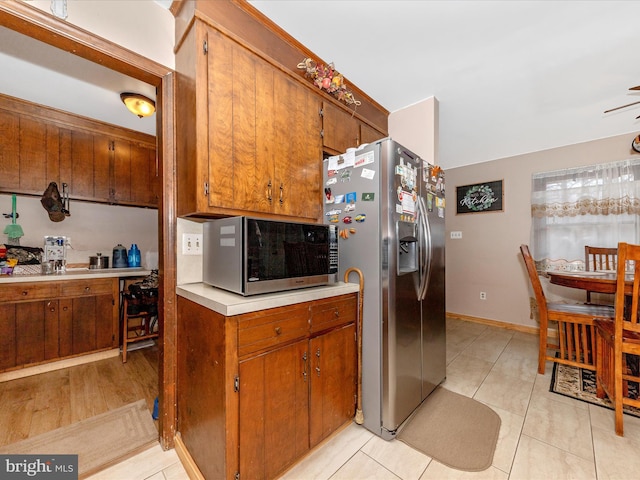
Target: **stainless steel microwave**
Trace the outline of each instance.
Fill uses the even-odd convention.
[[[246,296],[329,284],[337,282],[338,268],[338,250],[337,229],[335,225],[326,225],[288,222],[244,216],[210,220],[204,223],[203,238],[203,279],[206,284]]]

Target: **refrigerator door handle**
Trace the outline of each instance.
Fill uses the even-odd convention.
[[[432,252],[432,243],[431,232],[427,214],[427,210],[423,198],[419,197],[418,205],[419,211],[420,225],[422,229],[422,234],[420,237],[421,260],[426,257],[426,261],[422,261],[421,270],[420,286],[418,298],[421,301],[425,299],[429,284],[431,272]]]

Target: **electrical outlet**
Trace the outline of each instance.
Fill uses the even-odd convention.
[[[450,238],[453,239],[462,239],[462,232],[460,231],[451,231],[450,234]]]
[[[480,298],[481,300],[485,300],[487,299],[487,295],[486,292],[480,292]]]
[[[202,248],[203,236],[202,234],[184,233],[182,239],[182,255],[202,255]]]

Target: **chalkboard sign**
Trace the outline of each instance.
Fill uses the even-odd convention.
[[[456,211],[457,214],[503,211],[503,179],[497,181],[487,182],[463,186],[456,186],[456,200],[457,198]]]

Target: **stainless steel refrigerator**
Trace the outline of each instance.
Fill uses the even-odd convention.
[[[444,226],[445,196],[444,173],[390,138],[385,139],[323,160],[325,222],[337,225],[339,237],[339,279],[343,279],[345,270],[354,266],[362,271],[364,280],[362,351],[363,359],[362,384],[362,406],[365,427],[385,439],[392,439],[400,426],[445,377],[446,356],[445,347],[445,315]],[[358,282],[356,276],[349,281]]]

